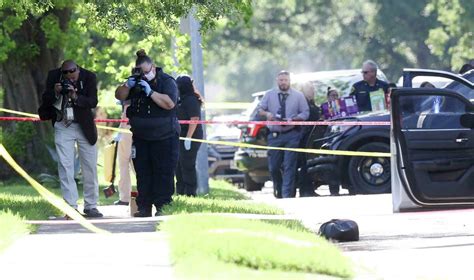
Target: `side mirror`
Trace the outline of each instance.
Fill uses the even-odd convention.
[[[474,127],[474,113],[467,113],[463,115],[462,115],[460,119],[461,125],[466,128],[470,128],[473,129]]]

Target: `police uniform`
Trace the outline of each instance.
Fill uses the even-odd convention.
[[[164,205],[171,202],[174,191],[174,178],[178,155],[179,133],[179,125],[175,108],[168,110],[162,108],[155,103],[151,98],[146,96],[144,92],[134,92],[132,87],[128,98],[131,102],[127,110],[127,114],[133,135],[132,157],[137,177],[137,182],[138,196],[136,200],[139,213],[138,216],[150,216],[153,204],[159,213]],[[177,87],[174,79],[170,76],[164,73],[161,68],[156,67],[156,77],[148,82],[152,90],[159,93],[168,95],[175,104],[177,103],[178,93]]]
[[[376,79],[374,86],[370,86],[367,82],[363,80],[356,83],[352,87],[350,95],[355,95],[358,107],[359,112],[368,111],[372,111],[372,106],[370,97],[370,93],[380,90],[383,90],[384,94],[388,93],[389,86],[386,82]]]

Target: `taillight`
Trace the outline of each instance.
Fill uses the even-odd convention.
[[[256,124],[250,124],[247,128],[247,135],[251,137],[257,137],[259,131],[263,126],[264,125]]]

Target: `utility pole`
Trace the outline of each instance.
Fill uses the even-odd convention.
[[[194,16],[196,11],[195,7],[193,7],[189,15],[189,31],[191,39],[191,49],[192,71],[192,76],[196,87],[202,96],[205,97],[203,67],[202,47],[201,44],[200,24]],[[197,177],[198,184],[197,189],[197,194],[205,194],[209,193],[209,185],[208,162],[208,148],[206,143],[202,143],[198,152],[196,161]],[[201,113],[201,120],[205,120],[206,118],[204,109]],[[202,124],[204,133],[204,139],[206,139],[206,126]]]

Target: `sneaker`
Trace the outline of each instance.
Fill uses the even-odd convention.
[[[129,202],[121,201],[122,200],[118,200],[114,202],[114,205],[118,205],[127,206],[129,205]]]
[[[149,212],[139,211],[133,214],[135,215],[132,216],[137,217],[143,218],[146,217],[151,217],[152,215],[151,216],[151,211]]]
[[[85,217],[92,218],[99,218],[103,217],[103,214],[99,212],[97,208],[93,208],[89,209],[84,209],[84,211]]]

